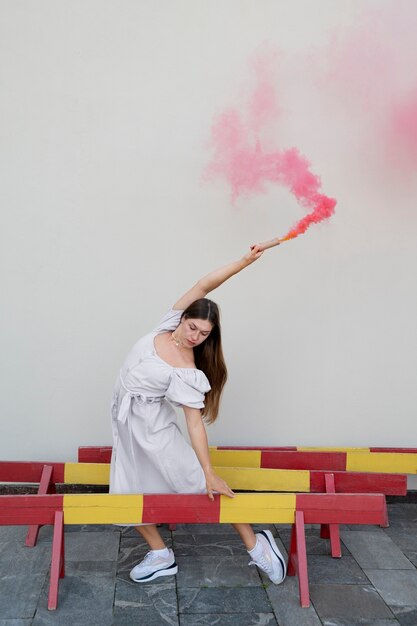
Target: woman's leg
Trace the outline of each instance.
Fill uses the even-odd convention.
[[[233,526],[240,536],[248,551],[254,549],[256,542],[256,537],[254,532],[250,524],[246,524],[242,523],[243,524],[233,524]]]
[[[256,536],[250,524],[233,524],[233,526],[239,534],[245,545],[252,559],[251,563],[256,565],[269,576],[270,580],[276,584],[280,584],[284,580],[286,573],[286,567],[284,559],[270,531],[266,530],[260,531]]]
[[[139,534],[143,535],[142,536],[148,544],[151,550],[160,550],[166,547],[164,542],[158,530],[156,525],[152,524],[146,525],[137,526],[135,527]]]

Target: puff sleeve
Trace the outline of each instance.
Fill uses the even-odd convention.
[[[168,331],[172,331],[176,329],[180,323],[181,317],[183,310],[176,310],[170,309],[161,320],[158,325],[154,328],[153,332],[159,334]]]
[[[204,401],[205,395],[211,388],[208,380],[205,374],[200,370],[188,368],[181,368],[173,371],[170,383],[165,395],[168,401],[177,406],[186,406],[192,408],[200,409],[204,408]]]

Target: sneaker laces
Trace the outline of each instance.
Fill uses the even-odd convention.
[[[259,567],[266,572],[272,571],[271,570],[271,566],[270,562],[266,559],[264,555],[262,554],[257,560],[253,560],[248,564],[249,566],[253,565]]]
[[[154,551],[149,551],[147,553],[142,561],[143,564],[153,561],[157,556]]]

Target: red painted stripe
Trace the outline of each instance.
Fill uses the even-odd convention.
[[[44,465],[49,465],[53,467],[51,482],[60,483],[64,482],[64,475],[65,463],[37,462],[21,462],[5,461],[0,463],[0,482],[33,482],[37,483],[40,482]]]
[[[385,502],[385,496],[381,494],[296,494],[296,510],[304,510],[305,523],[328,524],[334,523],[339,524],[347,524],[351,523],[360,524],[383,524],[384,520]]]
[[[371,449],[370,447],[370,452],[376,452],[395,453],[417,453],[417,448],[401,448],[379,447],[372,447]]]
[[[102,447],[98,446],[91,446],[87,447],[78,447],[78,462],[83,463],[110,463],[111,459],[112,447],[110,446],[106,446]]]
[[[0,525],[29,525],[36,524],[41,525],[54,523],[55,511],[63,511],[63,495],[30,495],[26,496],[20,495],[12,496],[0,496]]]
[[[143,511],[142,522],[161,523],[218,523],[220,518],[220,496],[214,496],[214,501],[209,500],[208,496],[204,495],[176,494],[165,494],[163,495],[144,495],[143,504]]]
[[[272,447],[258,446],[217,446],[217,450],[258,450],[265,451],[263,450],[270,451],[297,451],[297,447],[293,446],[283,447],[279,447],[270,446]]]
[[[344,471],[346,468],[346,452],[319,452],[297,451],[261,451],[261,468],[282,469],[295,469]]]
[[[336,492],[347,493],[382,493],[386,495],[407,495],[407,476],[399,474],[373,473],[347,472],[334,472]],[[310,473],[310,491],[313,493],[322,493],[326,491],[325,486],[325,471],[312,470]]]

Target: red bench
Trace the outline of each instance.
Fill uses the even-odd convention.
[[[385,497],[381,494],[266,494],[246,494],[239,494],[231,500],[223,496],[216,496],[213,503],[204,495],[136,495],[116,496],[109,494],[78,495],[28,495],[0,496],[0,525],[54,525],[48,609],[53,610],[57,607],[59,579],[65,576],[64,523],[127,523],[127,516],[134,512],[136,520],[152,523],[228,523],[245,521],[249,523],[287,523],[290,519],[293,523],[288,562],[288,575],[298,575],[301,607],[306,607],[310,605],[305,534],[305,524],[384,524],[386,520],[386,508]],[[259,506],[255,503],[259,497]]]

